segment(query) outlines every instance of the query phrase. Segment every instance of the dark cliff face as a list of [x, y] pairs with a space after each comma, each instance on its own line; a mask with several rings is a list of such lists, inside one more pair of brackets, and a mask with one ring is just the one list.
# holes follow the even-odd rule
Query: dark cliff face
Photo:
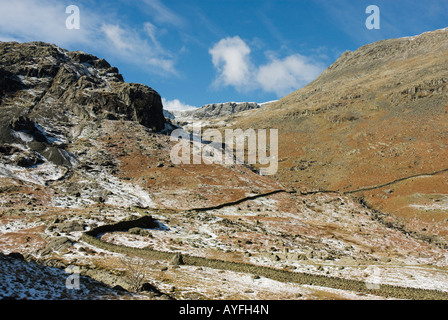
[[40, 42], [24, 43], [5, 42], [0, 44], [0, 106], [2, 118], [10, 118], [25, 115], [33, 119], [49, 118], [62, 120], [73, 114], [88, 119], [93, 120], [103, 118], [136, 121], [154, 131], [161, 131], [164, 127], [163, 108], [160, 95], [154, 90], [144, 85], [125, 83], [121, 74], [105, 60], [79, 51], [69, 52], [53, 45]]
[[161, 131], [164, 127], [165, 121], [161, 97], [156, 91], [144, 85], [124, 82], [121, 74], [105, 60], [79, 51], [69, 52], [54, 45], [38, 42], [26, 43], [0, 42], [0, 157], [9, 159], [16, 165], [24, 167], [34, 166], [47, 160], [57, 165], [70, 166], [77, 161], [67, 150], [67, 144], [76, 140], [80, 128], [90, 123], [98, 122], [103, 119], [112, 120], [123, 120], [136, 122], [155, 132]]

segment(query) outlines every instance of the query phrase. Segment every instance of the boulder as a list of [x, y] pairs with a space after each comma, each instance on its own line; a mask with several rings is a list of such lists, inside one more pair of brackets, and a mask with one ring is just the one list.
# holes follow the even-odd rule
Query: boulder
[[171, 259], [170, 264], [174, 266], [182, 265], [184, 264], [182, 255], [180, 253], [176, 253], [174, 257]]
[[149, 237], [153, 235], [150, 232], [150, 231], [137, 227], [135, 227], [128, 230], [128, 232], [132, 234], [143, 236]]
[[56, 237], [51, 239], [43, 250], [40, 251], [41, 255], [46, 255], [52, 252], [53, 251], [61, 251], [65, 250], [69, 248], [73, 245], [72, 241], [66, 237]]
[[64, 233], [68, 233], [80, 231], [84, 231], [84, 226], [81, 224], [75, 221], [68, 221], [58, 224], [57, 229], [59, 232]]
[[140, 291], [147, 292], [151, 292], [160, 294], [161, 292], [153, 285], [147, 282], [145, 283], [143, 283], [140, 289]]
[[20, 253], [16, 252], [12, 252], [7, 255], [7, 256], [11, 258], [23, 261], [25, 261], [25, 260], [24, 256]]

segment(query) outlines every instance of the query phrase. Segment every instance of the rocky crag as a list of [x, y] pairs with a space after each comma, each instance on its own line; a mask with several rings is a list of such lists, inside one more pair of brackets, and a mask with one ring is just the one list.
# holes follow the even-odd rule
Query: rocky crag
[[245, 102], [240, 103], [232, 102], [225, 103], [213, 104], [208, 104], [201, 107], [196, 110], [192, 110], [184, 111], [182, 114], [183, 117], [197, 119], [205, 119], [221, 117], [227, 116], [244, 111], [255, 109], [260, 107], [257, 103]]
[[77, 160], [64, 149], [69, 141], [76, 139], [85, 123], [102, 119], [135, 121], [156, 132], [164, 129], [165, 120], [163, 116], [161, 98], [157, 92], [145, 85], [125, 83], [121, 74], [105, 60], [79, 51], [70, 52], [49, 44], [38, 42], [21, 44], [20, 43], [0, 43], [0, 142], [2, 146], [2, 154], [5, 160], [9, 157], [14, 163], [25, 167], [42, 163], [45, 159], [64, 166], [70, 165]]

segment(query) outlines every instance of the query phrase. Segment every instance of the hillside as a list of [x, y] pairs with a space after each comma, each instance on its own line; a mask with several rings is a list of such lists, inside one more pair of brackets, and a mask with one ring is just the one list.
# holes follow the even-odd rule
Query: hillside
[[[258, 128], [279, 128], [280, 171], [275, 177], [258, 175], [253, 167], [237, 164], [174, 164], [169, 155], [177, 141], [168, 135], [173, 128], [164, 117], [161, 97], [155, 90], [144, 85], [126, 83], [120, 73], [105, 60], [79, 51], [71, 52], [47, 43], [0, 43], [0, 131], [0, 258], [6, 267], [0, 269], [0, 277], [6, 285], [0, 286], [0, 297], [22, 299], [54, 298], [97, 299], [275, 299], [446, 299], [448, 295], [446, 250], [442, 224], [438, 235], [432, 229], [411, 231], [412, 224], [403, 225], [398, 216], [372, 209], [359, 199], [341, 192], [429, 170], [440, 170], [443, 166], [444, 139], [441, 135], [446, 125], [443, 120], [446, 97], [443, 48], [446, 44], [446, 31], [438, 31], [414, 40], [393, 40], [361, 48], [361, 53], [346, 54], [311, 85], [281, 100], [260, 108], [242, 111], [227, 117], [207, 120], [209, 124]], [[370, 149], [365, 145], [380, 136], [389, 143], [400, 140], [404, 151], [396, 157], [389, 171], [384, 158], [379, 170], [379, 149]], [[64, 291], [64, 269], [77, 266], [82, 276], [81, 292]], [[419, 99], [409, 98], [409, 75], [419, 78], [415, 86], [438, 83], [439, 89], [418, 89]], [[421, 164], [397, 173], [393, 170], [408, 164], [407, 147], [421, 156]], [[381, 104], [378, 99], [379, 91], [370, 92], [374, 84], [383, 85], [384, 95], [398, 105]], [[193, 151], [192, 159], [197, 159], [205, 142], [188, 142]], [[413, 54], [399, 63], [393, 54], [397, 48]], [[386, 85], [385, 76], [392, 66], [398, 67], [390, 76], [401, 83]], [[21, 282], [28, 272], [43, 278], [41, 282]], [[444, 176], [437, 174], [424, 179], [441, 179], [433, 188], [445, 188]], [[391, 130], [405, 119], [409, 123], [404, 132]], [[433, 108], [427, 114], [417, 106], [424, 100]], [[350, 157], [339, 153], [354, 147], [361, 149]], [[320, 188], [336, 189], [332, 192], [299, 193]], [[372, 173], [361, 170], [370, 166], [362, 156], [371, 156]], [[340, 104], [350, 91], [353, 95], [348, 106]], [[361, 56], [368, 53], [374, 56], [369, 64]], [[352, 181], [343, 168], [356, 171]], [[436, 205], [444, 205], [443, 195], [438, 195]], [[423, 124], [416, 115], [425, 116], [429, 124]], [[425, 128], [428, 136], [416, 135]], [[15, 276], [10, 275], [14, 268], [21, 271]], [[411, 42], [421, 44], [410, 50]], [[386, 139], [388, 131], [396, 140]], [[381, 61], [388, 61], [388, 68], [382, 66]], [[137, 274], [141, 282], [132, 281]]]
[[314, 81], [305, 87], [266, 107], [232, 120], [234, 127], [253, 128], [279, 128], [279, 170], [275, 178], [284, 185], [301, 192], [330, 191], [346, 193], [363, 198], [366, 204], [381, 211], [396, 214], [410, 230], [423, 233], [429, 237], [436, 235], [441, 237], [445, 244], [448, 228], [446, 217], [448, 198], [448, 134], [448, 28], [412, 37], [386, 40], [367, 45], [353, 52], [346, 52]]

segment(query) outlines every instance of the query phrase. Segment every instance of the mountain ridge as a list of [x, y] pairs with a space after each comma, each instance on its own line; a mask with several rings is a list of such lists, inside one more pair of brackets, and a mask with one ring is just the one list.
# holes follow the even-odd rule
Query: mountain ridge
[[233, 120], [232, 126], [243, 128], [263, 127], [279, 129], [279, 169], [275, 179], [295, 190], [305, 193], [329, 190], [352, 195], [364, 201], [371, 208], [392, 214], [401, 219], [403, 224], [411, 224], [413, 231], [429, 230], [443, 238], [448, 226], [443, 216], [447, 209], [448, 177], [445, 170], [448, 166], [448, 30], [444, 28], [412, 37], [385, 40], [366, 45], [353, 52], [346, 52], [316, 79], [305, 87], [265, 107]]
[[226, 102], [224, 103], [217, 103], [207, 104], [198, 108], [194, 109], [184, 110], [176, 110], [168, 111], [167, 116], [172, 119], [178, 118], [179, 119], [186, 119], [195, 120], [208, 119], [220, 117], [230, 116], [230, 115], [249, 110], [261, 108], [259, 104], [254, 102]]

